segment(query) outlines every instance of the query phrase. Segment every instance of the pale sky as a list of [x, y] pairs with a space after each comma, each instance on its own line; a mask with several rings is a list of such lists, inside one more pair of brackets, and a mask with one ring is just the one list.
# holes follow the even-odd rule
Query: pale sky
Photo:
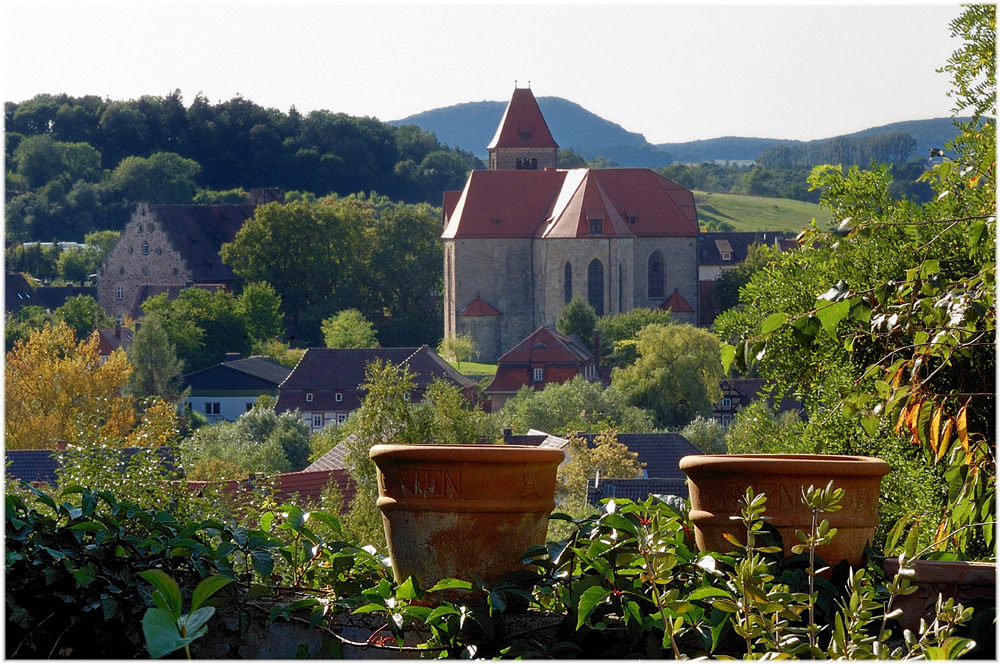
[[472, 101], [507, 101], [514, 87], [530, 85], [536, 96], [560, 96], [655, 143], [738, 136], [807, 140], [830, 137], [898, 121], [951, 116], [948, 75], [936, 72], [960, 43], [950, 37], [948, 23], [961, 12], [959, 4], [719, 4], [691, 5], [657, 2], [633, 5], [559, 2], [537, 6], [529, 3], [349, 4], [315, 1], [281, 5], [274, 3], [121, 1], [105, 3], [3, 0], [3, 101], [24, 101], [39, 93], [95, 95], [119, 101], [180, 90], [186, 105], [201, 92], [213, 103], [239, 95], [260, 105], [287, 112], [293, 105], [302, 113], [320, 109], [392, 121], [426, 110]]

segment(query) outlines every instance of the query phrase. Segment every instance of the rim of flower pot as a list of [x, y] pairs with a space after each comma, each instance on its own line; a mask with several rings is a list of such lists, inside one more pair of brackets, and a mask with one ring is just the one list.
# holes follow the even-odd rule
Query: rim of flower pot
[[[719, 455], [689, 455], [682, 458], [679, 463], [679, 468], [683, 471], [696, 471], [710, 468], [713, 472], [758, 472], [774, 468], [776, 472], [789, 474], [814, 472], [818, 466], [823, 467], [823, 472], [855, 476], [884, 476], [890, 472], [890, 467], [884, 460], [876, 457], [845, 455], [799, 454], [721, 454]], [[775, 467], [775, 461], [781, 463]]]
[[382, 458], [390, 458], [415, 461], [445, 459], [457, 461], [472, 461], [480, 463], [506, 463], [524, 461], [540, 463], [561, 462], [565, 456], [563, 451], [555, 448], [518, 445], [462, 444], [446, 445], [438, 444], [376, 444], [369, 451], [370, 458], [376, 461]]

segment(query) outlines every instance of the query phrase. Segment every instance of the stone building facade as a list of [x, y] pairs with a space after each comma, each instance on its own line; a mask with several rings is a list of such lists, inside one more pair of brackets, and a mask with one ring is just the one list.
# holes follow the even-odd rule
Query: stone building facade
[[541, 326], [554, 324], [564, 305], [577, 294], [589, 302], [599, 315], [621, 314], [638, 307], [655, 308], [670, 302], [691, 303], [674, 312], [677, 321], [697, 323], [698, 285], [697, 216], [692, 193], [648, 169], [555, 169], [557, 148], [530, 89], [516, 89], [490, 148], [490, 171], [474, 171], [461, 192], [446, 192], [444, 199], [444, 289], [445, 337], [470, 334], [476, 343], [479, 360], [494, 361]]
[[98, 272], [97, 279], [98, 301], [108, 315], [118, 320], [127, 316], [134, 318], [141, 313], [141, 299], [152, 292], [175, 292], [182, 288], [194, 286], [229, 287], [238, 281], [238, 277], [220, 260], [219, 251], [223, 243], [232, 241], [246, 219], [253, 215], [255, 205], [155, 205], [139, 203]]

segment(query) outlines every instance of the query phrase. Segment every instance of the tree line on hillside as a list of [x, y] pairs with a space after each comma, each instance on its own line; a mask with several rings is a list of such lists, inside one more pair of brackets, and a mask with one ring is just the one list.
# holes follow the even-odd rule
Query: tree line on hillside
[[434, 135], [412, 125], [396, 127], [369, 117], [355, 117], [323, 110], [302, 115], [293, 106], [288, 113], [263, 107], [241, 97], [213, 104], [201, 94], [185, 109], [179, 90], [164, 97], [146, 96], [136, 100], [120, 101], [91, 96], [75, 97], [64, 94], [41, 94], [25, 102], [5, 102], [6, 215], [8, 240], [82, 239], [90, 231], [120, 228], [136, 200], [166, 204], [247, 202], [246, 189], [267, 186], [311, 197], [375, 191], [398, 201], [440, 204], [442, 191], [461, 188], [469, 170], [484, 166], [473, 154], [440, 144]]

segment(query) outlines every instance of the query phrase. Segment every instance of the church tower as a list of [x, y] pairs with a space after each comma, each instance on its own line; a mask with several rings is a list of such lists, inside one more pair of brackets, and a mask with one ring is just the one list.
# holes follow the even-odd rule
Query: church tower
[[488, 147], [489, 157], [489, 170], [542, 170], [556, 168], [558, 145], [554, 140], [530, 88], [515, 88], [514, 92], [495, 135]]

